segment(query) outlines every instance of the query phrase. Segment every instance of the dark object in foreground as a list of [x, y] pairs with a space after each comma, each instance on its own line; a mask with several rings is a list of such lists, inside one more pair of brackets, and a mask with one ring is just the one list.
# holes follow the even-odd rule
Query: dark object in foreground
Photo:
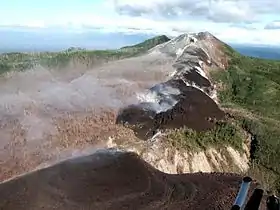
[[268, 197], [267, 200], [267, 209], [270, 210], [280, 210], [280, 199], [274, 195], [272, 195]]
[[237, 196], [235, 200], [234, 204], [231, 210], [236, 210], [243, 209], [243, 207], [245, 203], [245, 202], [252, 180], [250, 177], [244, 177]]
[[[250, 177], [244, 177], [243, 179], [238, 193], [233, 206], [232, 206], [231, 210], [259, 210], [262, 200], [264, 192], [264, 190], [259, 188], [255, 189], [252, 195], [249, 199], [246, 205], [245, 204], [246, 199], [252, 180]], [[266, 203], [267, 210], [280, 210], [280, 205], [279, 198], [273, 195], [272, 195], [267, 198]]]
[[263, 197], [264, 190], [258, 188], [254, 190], [253, 194], [250, 198], [245, 208], [245, 210], [254, 210], [254, 209], [258, 210], [262, 199]]

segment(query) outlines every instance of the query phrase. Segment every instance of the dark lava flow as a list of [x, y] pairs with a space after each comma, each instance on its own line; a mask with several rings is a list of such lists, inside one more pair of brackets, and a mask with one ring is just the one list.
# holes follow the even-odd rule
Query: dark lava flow
[[[200, 131], [206, 130], [211, 128], [216, 124], [214, 119], [219, 120], [224, 117], [224, 112], [220, 110], [216, 103], [210, 97], [200, 90], [191, 86], [186, 86], [182, 80], [171, 80], [164, 84], [179, 89], [181, 93], [178, 95], [173, 95], [173, 98], [178, 101], [172, 108], [162, 112], [156, 113], [156, 111], [151, 109], [152, 105], [149, 103], [143, 103], [136, 105], [132, 105], [122, 110], [117, 118], [117, 123], [125, 122], [127, 124], [132, 128], [137, 136], [143, 139], [151, 138], [159, 129], [166, 129], [179, 128], [185, 126]], [[164, 103], [164, 98], [163, 101], [158, 104]]]

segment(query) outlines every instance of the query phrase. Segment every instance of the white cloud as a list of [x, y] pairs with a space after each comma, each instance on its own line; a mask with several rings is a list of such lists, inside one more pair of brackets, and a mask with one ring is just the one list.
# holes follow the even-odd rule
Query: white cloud
[[259, 14], [265, 14], [263, 13], [271, 14], [275, 13], [277, 15], [280, 10], [280, 2], [273, 0], [140, 0], [114, 0], [114, 6], [116, 11], [121, 14], [128, 14], [132, 16], [139, 16], [148, 15], [160, 17], [170, 17], [168, 16], [179, 17], [186, 16], [199, 18], [203, 18], [214, 21], [221, 22], [229, 22], [252, 21], [257, 21]]
[[274, 21], [270, 23], [265, 26], [265, 29], [280, 29], [280, 21]]
[[231, 43], [244, 44], [266, 45], [272, 45], [270, 46], [276, 45], [280, 46], [280, 41], [278, 37], [280, 36], [280, 29], [271, 31], [263, 29], [247, 30], [248, 29], [236, 28], [229, 28], [224, 30], [223, 30], [216, 33], [214, 31], [214, 33], [219, 39], [224, 40]]
[[40, 26], [44, 26], [45, 30], [54, 29], [67, 31], [71, 32], [82, 33], [86, 31], [97, 30], [105, 33], [118, 32], [129, 34], [136, 34], [140, 33], [157, 35], [160, 34], [165, 34], [171, 36], [176, 36], [186, 32], [193, 32], [208, 31], [216, 36], [223, 41], [232, 43], [251, 44], [280, 45], [280, 41], [278, 37], [280, 36], [280, 29], [270, 30], [265, 29], [262, 27], [256, 27], [254, 28], [233, 26], [228, 24], [194, 20], [157, 20], [139, 16], [141, 17], [117, 16], [113, 18], [101, 16], [90, 15], [82, 16], [77, 17], [73, 16], [74, 17], [63, 19], [57, 19], [56, 24], [40, 21], [35, 21], [35, 23], [41, 23], [36, 25], [34, 22], [29, 23], [26, 21], [25, 26], [31, 27]]
[[[238, 43], [274, 45], [280, 45], [280, 41], [277, 37], [280, 35], [278, 22], [268, 25], [276, 30], [267, 30], [266, 24], [274, 19], [280, 18], [280, 1], [270, 0], [140, 0], [114, 0], [114, 9], [118, 14], [123, 15], [130, 16], [130, 18], [140, 18], [152, 20], [157, 20], [157, 22], [166, 22], [165, 30], [172, 34], [192, 31], [196, 32], [201, 31], [209, 31], [222, 40], [233, 43]], [[156, 23], [153, 30], [157, 30]]]
[[[40, 19], [22, 20], [22, 22], [0, 22], [0, 25], [26, 26], [27, 27], [70, 31], [68, 32], [82, 33], [85, 31], [97, 30], [106, 33], [115, 32], [119, 32], [131, 34], [135, 33], [156, 34], [163, 34], [175, 36], [185, 32], [192, 32], [209, 31], [220, 39], [226, 42], [237, 43], [275, 45], [280, 45], [280, 41], [278, 37], [280, 36], [279, 21], [271, 22], [280, 18], [280, 1], [270, 0], [107, 0], [100, 8], [107, 12], [94, 13], [94, 14], [78, 12], [74, 14], [65, 13], [64, 15], [56, 16], [52, 15]], [[267, 30], [272, 27], [275, 30]]]

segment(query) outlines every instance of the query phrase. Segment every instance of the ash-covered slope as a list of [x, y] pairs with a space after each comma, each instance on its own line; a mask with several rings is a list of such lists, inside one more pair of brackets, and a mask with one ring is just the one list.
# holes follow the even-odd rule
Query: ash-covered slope
[[198, 210], [213, 209], [229, 209], [234, 201], [241, 180], [241, 176], [215, 173], [209, 174], [201, 174], [203, 173], [174, 175], [162, 173], [151, 166], [134, 153], [128, 153], [112, 150], [101, 150], [91, 155], [68, 160], [47, 168], [39, 170], [4, 183], [0, 184], [0, 209], [7, 210], [32, 210], [47, 209], [68, 210], [91, 209], [135, 209], [194, 209]]
[[227, 65], [227, 58], [224, 52], [223, 43], [207, 32], [203, 32], [196, 34], [183, 34], [165, 43], [159, 45], [149, 50], [148, 54], [157, 54], [174, 59], [173, 66], [174, 72], [167, 81], [156, 85], [150, 88], [148, 93], [144, 97], [143, 103], [137, 104], [133, 104], [120, 111], [117, 119], [117, 123], [123, 123], [130, 126], [140, 138], [146, 139], [151, 137], [159, 130], [170, 128], [178, 128], [184, 126], [200, 131], [208, 129], [213, 127], [216, 121], [224, 118], [224, 112], [220, 110], [216, 102], [217, 101], [215, 88], [209, 79], [209, 72], [210, 68], [221, 68], [225, 69]]

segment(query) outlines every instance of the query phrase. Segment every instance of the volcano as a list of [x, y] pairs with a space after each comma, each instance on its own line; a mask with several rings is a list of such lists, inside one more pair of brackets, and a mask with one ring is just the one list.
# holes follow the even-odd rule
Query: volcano
[[[65, 76], [63, 72], [55, 73], [46, 70], [42, 76], [40, 72], [28, 73], [3, 80], [3, 95], [2, 100], [13, 108], [6, 112], [5, 107], [0, 109], [1, 118], [0, 125], [0, 137], [10, 140], [3, 146], [7, 151], [0, 155], [10, 158], [4, 160], [0, 170], [0, 210], [20, 210], [57, 209], [61, 210], [96, 209], [171, 209], [222, 210], [230, 209], [233, 203], [242, 179], [241, 175], [226, 173], [191, 173], [173, 174], [160, 171], [135, 153], [114, 148], [95, 151], [90, 154], [77, 157], [69, 157], [43, 168], [38, 166], [48, 162], [56, 153], [71, 152], [75, 149], [84, 149], [91, 146], [105, 147], [103, 143], [109, 139], [115, 137], [124, 142], [134, 140], [135, 135], [143, 142], [154, 137], [159, 132], [185, 127], [200, 131], [208, 130], [214, 127], [217, 121], [225, 119], [226, 114], [220, 107], [216, 88], [210, 77], [210, 70], [226, 71], [230, 59], [225, 52], [224, 44], [207, 31], [195, 34], [183, 34], [171, 40], [164, 37], [164, 42], [157, 41], [154, 47], [152, 41], [147, 42], [153, 47], [146, 50], [141, 44], [141, 54], [96, 65], [91, 69]], [[48, 129], [55, 133], [40, 135], [39, 131]], [[125, 46], [120, 52], [129, 52], [135, 50]], [[29, 140], [34, 133], [39, 133], [33, 142]], [[254, 182], [249, 195], [258, 183]], [[30, 127], [34, 128], [29, 133], [25, 131]], [[88, 110], [94, 110], [90, 116]], [[51, 123], [56, 122], [56, 127]], [[14, 87], [7, 91], [8, 87]]]
[[206, 32], [202, 32], [197, 34], [184, 34], [169, 41], [159, 45], [149, 50], [148, 54], [158, 54], [173, 60], [173, 72], [170, 76], [167, 81], [155, 85], [148, 90], [146, 100], [138, 104], [133, 104], [121, 110], [117, 119], [117, 123], [121, 123], [131, 127], [140, 138], [145, 139], [151, 138], [154, 134], [161, 130], [177, 128], [185, 126], [198, 131], [202, 131], [210, 129], [214, 127], [216, 121], [224, 118], [224, 113], [217, 104], [216, 91], [214, 86], [209, 79], [209, 75], [210, 69], [216, 68], [225, 69], [227, 65], [227, 58], [224, 52], [223, 46], [224, 44], [211, 34]]

